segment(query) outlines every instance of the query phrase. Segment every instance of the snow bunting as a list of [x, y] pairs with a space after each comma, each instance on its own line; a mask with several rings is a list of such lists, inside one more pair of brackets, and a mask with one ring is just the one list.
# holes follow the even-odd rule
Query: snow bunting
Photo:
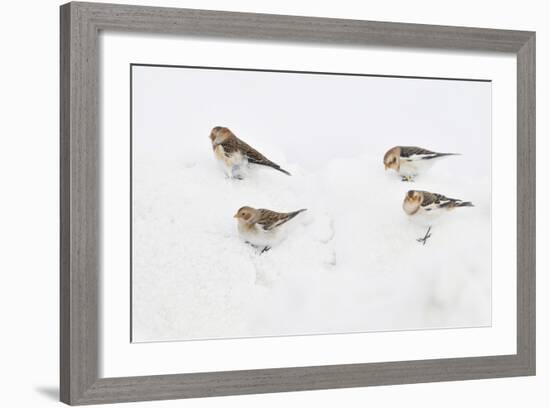
[[407, 193], [403, 202], [403, 209], [409, 216], [432, 212], [440, 212], [436, 210], [450, 210], [459, 207], [474, 207], [471, 202], [464, 201], [457, 199], [445, 197], [446, 196], [440, 194], [417, 190], [409, 190]]
[[270, 167], [290, 176], [289, 172], [283, 169], [277, 164], [271, 161], [259, 152], [237, 137], [226, 127], [217, 126], [212, 129], [210, 137], [215, 156], [219, 162], [223, 165], [224, 171], [230, 178], [243, 179], [242, 167], [244, 167], [249, 163]]
[[281, 213], [265, 209], [257, 209], [245, 206], [240, 208], [234, 216], [238, 222], [238, 230], [241, 237], [248, 243], [257, 248], [262, 248], [261, 253], [265, 252], [282, 237], [277, 236], [281, 226], [307, 209], [302, 209], [287, 213]]
[[[441, 214], [443, 210], [450, 210], [459, 207], [473, 207], [472, 203], [457, 199], [449, 198], [440, 194], [417, 190], [410, 190], [407, 193], [403, 202], [403, 209], [407, 215], [416, 217], [414, 219], [424, 224], [433, 221], [433, 214]], [[416, 240], [424, 245], [431, 236], [432, 225], [429, 225], [426, 234], [422, 237], [421, 237]]]
[[384, 165], [386, 170], [389, 168], [394, 170], [401, 176], [403, 181], [413, 181], [418, 174], [430, 168], [438, 160], [447, 156], [458, 155], [458, 153], [440, 153], [431, 151], [423, 148], [411, 146], [396, 146], [387, 151], [384, 157]]

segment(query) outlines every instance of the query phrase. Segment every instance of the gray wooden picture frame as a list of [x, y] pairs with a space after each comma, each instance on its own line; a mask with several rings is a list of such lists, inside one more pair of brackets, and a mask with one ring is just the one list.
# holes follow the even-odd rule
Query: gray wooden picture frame
[[[533, 375], [535, 371], [535, 32], [287, 16], [89, 3], [69, 3], [61, 7], [60, 76], [60, 218], [60, 391], [61, 401], [73, 405], [291, 391]], [[99, 101], [99, 60], [98, 35], [101, 30], [278, 41], [361, 46], [387, 46], [514, 53], [517, 59], [517, 353], [512, 355], [339, 365], [115, 378], [99, 378], [99, 319], [100, 218], [99, 209], [100, 190]]]

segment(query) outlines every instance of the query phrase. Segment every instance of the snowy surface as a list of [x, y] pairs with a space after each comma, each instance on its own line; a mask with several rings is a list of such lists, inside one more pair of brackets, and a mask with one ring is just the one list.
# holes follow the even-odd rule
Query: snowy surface
[[[487, 326], [491, 324], [490, 144], [490, 84], [471, 82], [335, 77], [134, 67], [133, 256], [133, 340], [138, 342], [220, 338]], [[225, 125], [293, 174], [292, 178], [267, 168], [252, 167], [245, 181], [226, 179], [213, 158], [208, 135], [214, 125]], [[286, 240], [262, 255], [239, 239], [233, 214], [243, 205], [286, 211], [309, 208], [287, 224]], [[413, 183], [405, 183], [392, 171], [385, 172], [381, 159], [388, 148], [401, 143], [463, 154], [437, 163], [430, 172]], [[406, 191], [412, 188], [427, 190], [474, 202], [475, 208], [461, 208], [433, 220], [416, 222], [405, 215], [401, 207]], [[432, 236], [424, 247], [415, 240], [424, 235], [428, 224], [432, 225]], [[368, 102], [367, 92], [384, 94], [386, 101]], [[315, 97], [314, 88], [334, 97], [332, 103]], [[228, 104], [226, 99], [214, 97], [238, 91], [240, 97]], [[215, 92], [200, 92], [193, 88], [206, 81]], [[278, 106], [263, 110], [257, 101], [267, 101]], [[282, 101], [289, 88], [297, 96]], [[294, 123], [308, 123], [298, 130]], [[340, 103], [346, 97], [350, 105]]]

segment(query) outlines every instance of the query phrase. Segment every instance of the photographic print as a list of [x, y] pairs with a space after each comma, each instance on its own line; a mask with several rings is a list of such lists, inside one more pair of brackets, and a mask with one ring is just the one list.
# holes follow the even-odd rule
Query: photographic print
[[491, 327], [491, 81], [480, 79], [397, 77], [376, 75], [132, 64], [131, 69], [131, 328], [132, 342], [174, 341], [271, 336], [338, 334], [377, 331]]

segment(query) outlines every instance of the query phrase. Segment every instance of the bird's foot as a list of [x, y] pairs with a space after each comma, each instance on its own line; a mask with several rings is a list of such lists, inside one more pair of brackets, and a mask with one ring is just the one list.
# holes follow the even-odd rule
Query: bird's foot
[[414, 182], [414, 176], [402, 176], [402, 181], [405, 182]]
[[417, 237], [417, 242], [422, 243], [422, 245], [425, 245], [427, 241], [431, 236], [430, 230], [431, 232], [431, 226], [430, 226], [427, 231], [424, 237], [418, 238]]
[[239, 165], [233, 165], [231, 169], [231, 178], [238, 180], [243, 180], [244, 178], [242, 174], [241, 169]]
[[248, 244], [251, 246], [255, 249], [259, 251], [259, 255], [261, 255], [266, 252], [267, 252], [272, 248], [269, 246], [261, 246], [250, 243], [252, 242], [246, 241], [244, 242]]

